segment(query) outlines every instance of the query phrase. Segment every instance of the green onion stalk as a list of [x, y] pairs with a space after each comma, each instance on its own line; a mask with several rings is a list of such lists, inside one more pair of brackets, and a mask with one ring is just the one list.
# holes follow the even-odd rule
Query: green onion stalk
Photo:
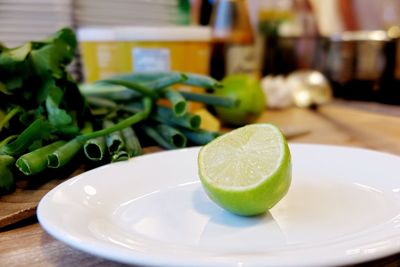
[[55, 151], [49, 155], [48, 160], [48, 166], [52, 168], [58, 168], [63, 166], [68, 163], [87, 141], [91, 139], [96, 138], [107, 135], [113, 132], [118, 131], [144, 120], [148, 117], [151, 112], [153, 104], [153, 100], [148, 97], [143, 97], [143, 110], [129, 117], [124, 120], [117, 123], [110, 127], [89, 133], [84, 134], [76, 137], [64, 145], [60, 147]]

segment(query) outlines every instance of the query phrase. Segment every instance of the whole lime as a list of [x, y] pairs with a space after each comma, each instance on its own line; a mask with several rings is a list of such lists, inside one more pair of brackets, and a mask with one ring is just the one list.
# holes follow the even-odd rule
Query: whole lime
[[255, 121], [262, 113], [265, 108], [265, 96], [260, 85], [258, 80], [247, 75], [236, 74], [228, 76], [222, 80], [223, 87], [215, 91], [215, 95], [220, 96], [233, 97], [238, 99], [239, 103], [237, 107], [231, 108], [215, 107], [216, 113], [222, 122], [236, 126], [241, 126]]

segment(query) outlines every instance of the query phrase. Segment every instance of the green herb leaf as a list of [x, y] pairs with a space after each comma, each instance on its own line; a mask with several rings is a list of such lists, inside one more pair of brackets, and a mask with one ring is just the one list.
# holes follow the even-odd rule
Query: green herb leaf
[[65, 66], [72, 61], [74, 55], [77, 42], [73, 33], [72, 30], [66, 28], [59, 31], [52, 36], [48, 39], [43, 42], [46, 44], [30, 52], [32, 64], [37, 74], [43, 77], [50, 75], [55, 78], [59, 79], [63, 77], [65, 70]]
[[9, 66], [13, 67], [18, 64], [16, 63], [22, 62], [26, 59], [29, 54], [31, 50], [31, 43], [27, 43], [19, 47], [11, 49], [8, 49], [4, 51], [0, 54], [0, 66]]
[[12, 90], [13, 91], [22, 87], [26, 78], [30, 76], [30, 64], [26, 60], [30, 54], [31, 48], [31, 43], [27, 43], [19, 47], [11, 49], [6, 49], [0, 53], [0, 80], [3, 85], [0, 92], [7, 94], [12, 94]]
[[60, 88], [59, 88], [55, 86], [52, 89], [49, 93], [46, 98], [46, 103], [45, 101], [46, 109], [48, 114], [48, 118], [51, 124], [57, 128], [61, 126], [64, 126], [69, 124], [72, 123], [72, 119], [70, 115], [64, 110], [59, 107], [60, 103], [62, 99], [63, 93]]

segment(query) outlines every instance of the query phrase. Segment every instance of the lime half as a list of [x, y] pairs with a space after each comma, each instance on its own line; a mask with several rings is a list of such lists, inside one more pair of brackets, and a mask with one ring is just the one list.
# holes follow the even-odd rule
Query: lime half
[[223, 135], [201, 148], [198, 156], [199, 176], [205, 190], [209, 197], [220, 206], [238, 215], [251, 216], [263, 213], [274, 206], [288, 191], [291, 181], [291, 155], [286, 141], [280, 130], [272, 124], [252, 124], [237, 129]]

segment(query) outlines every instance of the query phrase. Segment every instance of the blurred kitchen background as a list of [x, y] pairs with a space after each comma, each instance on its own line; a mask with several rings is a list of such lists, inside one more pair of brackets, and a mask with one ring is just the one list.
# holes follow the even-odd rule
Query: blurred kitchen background
[[[259, 78], [264, 90], [268, 92], [270, 107], [282, 108], [289, 105], [308, 106], [329, 101], [332, 95], [337, 98], [378, 102], [400, 105], [400, 0], [394, 0], [187, 0], [0, 0], [0, 42], [9, 47], [13, 47], [29, 40], [39, 40], [66, 25], [77, 30], [80, 47], [72, 70], [77, 80], [89, 82], [123, 72], [154, 70], [167, 70], [188, 71], [211, 75], [221, 80], [226, 74], [243, 73]], [[288, 96], [293, 94], [292, 84], [298, 84], [308, 82], [308, 88], [314, 88], [316, 92], [300, 92], [293, 102]]]

